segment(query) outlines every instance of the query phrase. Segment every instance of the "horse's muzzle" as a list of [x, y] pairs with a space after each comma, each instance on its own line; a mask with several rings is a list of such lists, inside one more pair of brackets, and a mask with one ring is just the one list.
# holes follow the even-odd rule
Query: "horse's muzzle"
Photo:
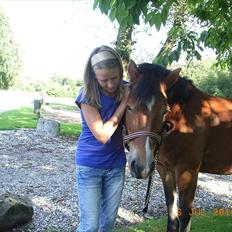
[[137, 162], [135, 161], [137, 160], [133, 160], [129, 165], [129, 166], [131, 173], [132, 176], [138, 179], [147, 179], [153, 171], [154, 170], [155, 162], [151, 162], [149, 166], [144, 166]]

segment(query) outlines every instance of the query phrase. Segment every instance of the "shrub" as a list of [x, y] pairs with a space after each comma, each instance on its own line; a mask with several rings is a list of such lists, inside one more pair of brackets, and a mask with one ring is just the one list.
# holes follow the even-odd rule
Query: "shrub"
[[228, 72], [222, 72], [223, 71], [213, 74], [212, 73], [204, 79], [202, 79], [199, 83], [199, 87], [203, 90], [209, 93], [209, 94], [224, 97], [228, 97], [232, 98], [232, 74]]
[[83, 81], [82, 80], [78, 80], [76, 81], [70, 78], [66, 77], [56, 76], [54, 76], [47, 80], [34, 80], [30, 78], [18, 79], [16, 83], [15, 81], [14, 89], [19, 89], [25, 91], [35, 91], [40, 92], [44, 95], [55, 96], [64, 97], [68, 97], [72, 98], [76, 97], [77, 93], [82, 85], [83, 85]]

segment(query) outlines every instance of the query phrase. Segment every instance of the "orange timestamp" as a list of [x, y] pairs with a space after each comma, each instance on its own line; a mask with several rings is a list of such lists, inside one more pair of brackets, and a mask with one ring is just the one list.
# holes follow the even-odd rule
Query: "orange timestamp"
[[[209, 211], [205, 211], [204, 209], [200, 208], [192, 208], [189, 213], [190, 216], [205, 216], [209, 214], [209, 213], [213, 216], [232, 216], [232, 208], [213, 208], [213, 209]], [[183, 214], [183, 210], [179, 208], [178, 209], [178, 216], [182, 216]]]

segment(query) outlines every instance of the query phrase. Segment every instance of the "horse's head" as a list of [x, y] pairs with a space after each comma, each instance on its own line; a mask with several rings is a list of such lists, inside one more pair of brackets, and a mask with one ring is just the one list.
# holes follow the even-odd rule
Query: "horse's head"
[[172, 72], [159, 65], [145, 63], [138, 66], [131, 60], [128, 67], [128, 71], [130, 79], [130, 94], [126, 114], [126, 127], [128, 136], [127, 140], [129, 147], [128, 162], [131, 173], [133, 177], [146, 179], [151, 173], [154, 170], [155, 162], [154, 154], [156, 149], [160, 142], [160, 134], [168, 107], [167, 98], [167, 91], [177, 80], [179, 76], [180, 68]]

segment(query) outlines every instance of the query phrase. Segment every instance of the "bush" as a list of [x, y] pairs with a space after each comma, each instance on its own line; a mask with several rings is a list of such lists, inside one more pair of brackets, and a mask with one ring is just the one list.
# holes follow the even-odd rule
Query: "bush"
[[76, 97], [77, 94], [80, 88], [83, 84], [83, 81], [79, 80], [76, 81], [72, 79], [67, 77], [58, 76], [54, 76], [47, 80], [34, 80], [30, 78], [18, 79], [16, 83], [15, 81], [14, 89], [19, 89], [25, 91], [35, 91], [40, 92], [44, 95], [64, 97], [68, 97], [72, 98]]
[[223, 71], [213, 74], [212, 73], [204, 79], [202, 79], [199, 83], [199, 87], [203, 90], [209, 93], [209, 94], [218, 96], [232, 98], [232, 74], [228, 72], [222, 72]]
[[22, 62], [19, 50], [19, 46], [17, 44], [14, 39], [14, 36], [12, 32], [9, 20], [4, 11], [2, 7], [0, 5], [0, 60], [0, 89], [4, 89], [6, 90], [10, 88], [13, 84], [15, 80], [18, 76], [21, 71], [22, 66]]

